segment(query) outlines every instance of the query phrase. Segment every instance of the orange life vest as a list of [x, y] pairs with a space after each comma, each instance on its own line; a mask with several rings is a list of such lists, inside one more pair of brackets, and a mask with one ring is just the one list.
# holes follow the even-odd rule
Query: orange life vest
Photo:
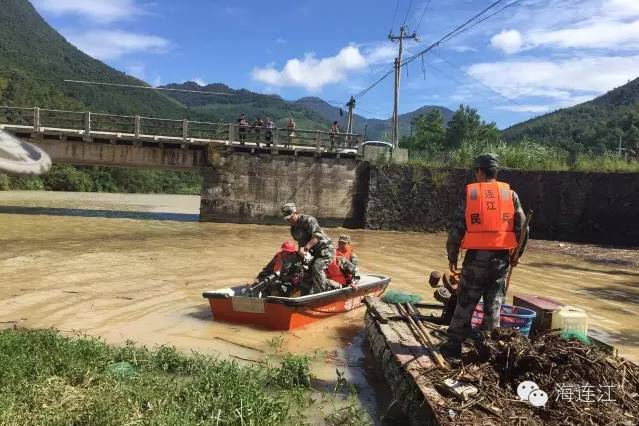
[[466, 249], [493, 250], [509, 250], [517, 247], [517, 241], [514, 229], [514, 218], [515, 212], [512, 192], [508, 184], [495, 181], [489, 182], [473, 183], [466, 186], [466, 209], [465, 213], [466, 231], [461, 248]]
[[343, 251], [338, 247], [336, 250], [336, 257], [340, 257], [344, 258], [349, 261], [353, 260], [352, 259], [352, 247], [350, 244], [346, 244], [344, 249]]
[[332, 262], [327, 266], [326, 273], [327, 278], [331, 280], [339, 283], [343, 286], [346, 286], [351, 280], [350, 274], [346, 276], [339, 267], [338, 258], [339, 257], [335, 256]]

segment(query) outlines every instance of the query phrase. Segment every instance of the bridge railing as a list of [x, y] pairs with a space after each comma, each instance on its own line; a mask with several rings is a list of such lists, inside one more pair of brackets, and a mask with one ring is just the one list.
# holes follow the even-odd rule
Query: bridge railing
[[59, 133], [70, 132], [83, 135], [85, 139], [95, 136], [113, 135], [140, 138], [151, 137], [155, 140], [162, 138], [187, 142], [222, 142], [234, 144], [268, 144], [275, 147], [284, 147], [312, 149], [318, 151], [336, 149], [356, 149], [361, 140], [360, 135], [343, 133], [339, 134], [318, 130], [295, 129], [292, 133], [286, 128], [276, 128], [268, 129], [263, 127], [243, 126], [233, 123], [219, 123], [111, 114], [32, 108], [24, 108], [8, 106], [0, 106], [0, 124], [4, 127], [12, 127], [31, 130], [37, 133], [47, 130]]

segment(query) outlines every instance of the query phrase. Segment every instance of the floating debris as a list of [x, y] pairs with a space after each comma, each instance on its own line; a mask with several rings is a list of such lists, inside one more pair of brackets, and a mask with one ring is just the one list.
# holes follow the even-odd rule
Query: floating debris
[[575, 339], [567, 340], [558, 333], [539, 334], [530, 341], [514, 330], [498, 329], [489, 333], [485, 333], [449, 372], [429, 368], [422, 373], [435, 383], [444, 383], [447, 379], [474, 385], [479, 391], [476, 397], [465, 401], [459, 398], [446, 397], [446, 406], [440, 405], [442, 414], [450, 419], [450, 410], [456, 413], [455, 422], [469, 421], [476, 424], [569, 425], [635, 425], [639, 423], [639, 366], [611, 355], [604, 349]]

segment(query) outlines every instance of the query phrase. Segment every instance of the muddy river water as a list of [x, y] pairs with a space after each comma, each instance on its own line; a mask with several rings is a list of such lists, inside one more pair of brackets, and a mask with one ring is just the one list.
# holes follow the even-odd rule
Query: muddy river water
[[[0, 192], [0, 326], [47, 327], [99, 336], [114, 344], [132, 340], [146, 345], [169, 344], [184, 350], [196, 350], [217, 354], [221, 357], [258, 361], [271, 354], [284, 351], [315, 354], [314, 373], [327, 381], [335, 377], [335, 369], [356, 371], [363, 359], [363, 309], [328, 319], [293, 332], [282, 333], [214, 322], [202, 292], [251, 280], [283, 241], [290, 238], [287, 227], [204, 223], [197, 222], [199, 196], [22, 192]], [[639, 269], [622, 264], [588, 260], [543, 249], [543, 245], [533, 245], [514, 274], [511, 293], [524, 292], [545, 295], [588, 310], [591, 326], [620, 348], [620, 354], [639, 361]], [[445, 270], [445, 234], [400, 233], [349, 229], [363, 270], [390, 276], [392, 288], [421, 294], [427, 302], [432, 300], [432, 290], [427, 285], [427, 277], [431, 270]], [[329, 235], [336, 239], [343, 229], [328, 229]]]

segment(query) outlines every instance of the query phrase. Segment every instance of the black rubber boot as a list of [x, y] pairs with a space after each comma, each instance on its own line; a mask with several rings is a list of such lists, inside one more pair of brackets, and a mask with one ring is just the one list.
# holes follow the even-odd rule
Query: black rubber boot
[[442, 355], [447, 358], [453, 358], [457, 359], [461, 357], [462, 349], [462, 343], [452, 340], [448, 340], [440, 346], [439, 350]]

